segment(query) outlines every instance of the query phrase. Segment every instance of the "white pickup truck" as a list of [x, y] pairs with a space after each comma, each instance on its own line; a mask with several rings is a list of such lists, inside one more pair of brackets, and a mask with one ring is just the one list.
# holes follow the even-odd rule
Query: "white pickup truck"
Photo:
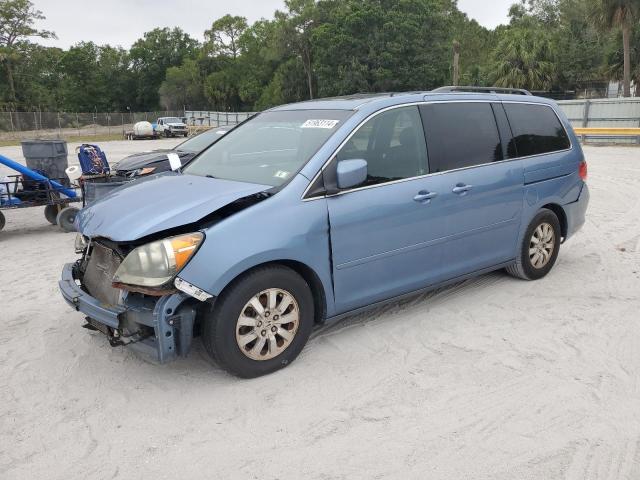
[[181, 136], [188, 137], [188, 129], [186, 124], [180, 118], [174, 117], [160, 117], [157, 121], [155, 128], [156, 133], [159, 135], [163, 135], [167, 137]]

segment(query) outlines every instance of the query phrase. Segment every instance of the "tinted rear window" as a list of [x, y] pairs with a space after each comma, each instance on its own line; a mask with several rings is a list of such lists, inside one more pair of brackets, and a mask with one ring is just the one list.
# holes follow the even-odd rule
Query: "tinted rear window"
[[422, 116], [426, 135], [430, 172], [440, 172], [489, 163], [503, 159], [501, 143], [493, 111], [490, 103], [455, 103], [429, 104], [421, 107]]
[[[503, 104], [514, 136], [515, 147], [519, 157], [543, 154], [570, 148], [570, 142], [566, 132], [552, 108], [542, 105], [520, 104]], [[508, 148], [509, 152], [513, 152], [514, 146], [510, 144]]]

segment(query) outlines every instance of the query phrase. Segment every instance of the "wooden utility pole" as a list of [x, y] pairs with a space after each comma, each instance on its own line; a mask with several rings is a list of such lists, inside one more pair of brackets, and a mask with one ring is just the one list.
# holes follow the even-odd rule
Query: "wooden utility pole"
[[459, 86], [459, 78], [460, 74], [459, 70], [460, 50], [460, 44], [457, 40], [453, 40], [453, 82], [453, 86]]

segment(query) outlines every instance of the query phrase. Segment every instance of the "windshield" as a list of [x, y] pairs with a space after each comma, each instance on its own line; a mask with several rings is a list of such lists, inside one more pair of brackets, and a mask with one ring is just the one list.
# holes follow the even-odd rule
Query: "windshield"
[[176, 117], [170, 117], [162, 119], [165, 123], [184, 123], [181, 121], [183, 120]]
[[178, 145], [175, 149], [181, 151], [195, 153], [199, 153], [221, 137], [228, 130], [216, 128], [205, 131], [193, 137]]
[[351, 111], [335, 110], [306, 110], [302, 111], [277, 111], [260, 114], [228, 133], [194, 160], [184, 169], [184, 173], [273, 186], [279, 186], [287, 181], [305, 164], [352, 113]]

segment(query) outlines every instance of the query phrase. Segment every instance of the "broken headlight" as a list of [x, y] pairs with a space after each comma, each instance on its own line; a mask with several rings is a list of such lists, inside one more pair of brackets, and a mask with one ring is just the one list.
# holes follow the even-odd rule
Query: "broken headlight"
[[86, 250], [88, 243], [87, 238], [85, 237], [80, 233], [79, 232], [76, 236], [75, 241], [75, 252], [78, 254], [82, 253]]
[[136, 248], [130, 253], [126, 257], [120, 265], [113, 278], [113, 283], [122, 288], [122, 284], [151, 288], [161, 287], [169, 282], [187, 263], [203, 240], [205, 236], [199, 232], [172, 237], [150, 243]]

